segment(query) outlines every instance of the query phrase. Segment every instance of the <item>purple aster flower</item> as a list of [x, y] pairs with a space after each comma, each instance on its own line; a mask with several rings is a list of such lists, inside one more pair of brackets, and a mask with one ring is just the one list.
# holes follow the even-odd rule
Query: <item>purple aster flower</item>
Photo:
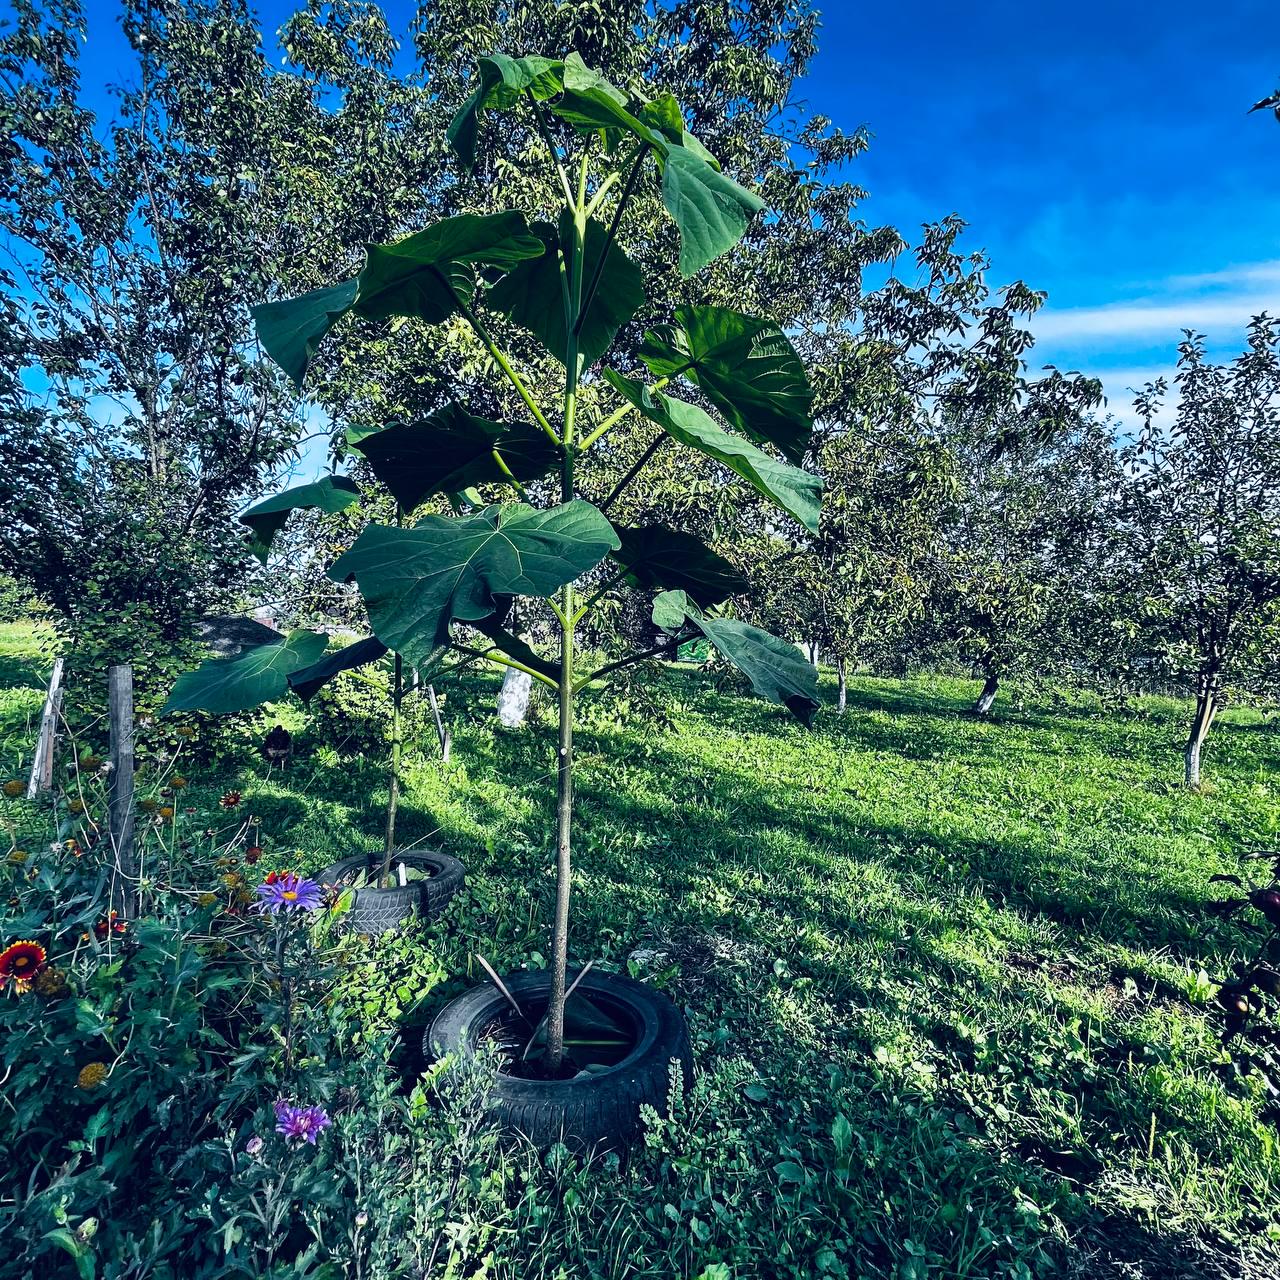
[[257, 905], [259, 910], [275, 915], [282, 911], [291, 912], [299, 910], [315, 911], [323, 907], [323, 891], [321, 886], [313, 880], [300, 878], [293, 872], [272, 872], [256, 890], [260, 900]]
[[276, 1131], [289, 1139], [307, 1142], [314, 1145], [320, 1132], [331, 1125], [331, 1121], [324, 1109], [318, 1106], [298, 1107], [281, 1100], [274, 1104], [276, 1119]]

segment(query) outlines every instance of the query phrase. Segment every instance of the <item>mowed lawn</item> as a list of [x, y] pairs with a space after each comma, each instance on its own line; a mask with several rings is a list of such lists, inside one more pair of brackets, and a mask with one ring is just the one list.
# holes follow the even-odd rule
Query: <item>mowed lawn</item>
[[[708, 672], [671, 667], [649, 689], [676, 727], [597, 697], [580, 725], [573, 961], [630, 971], [664, 986], [689, 1013], [700, 1078], [632, 1161], [591, 1166], [515, 1151], [469, 1173], [450, 1208], [452, 1274], [513, 1277], [1022, 1276], [1273, 1276], [1280, 1267], [1280, 1146], [1261, 1085], [1224, 1081], [1211, 986], [1249, 940], [1207, 911], [1213, 873], [1241, 871], [1241, 856], [1278, 845], [1280, 736], [1260, 715], [1234, 711], [1212, 733], [1202, 794], [1180, 787], [1184, 705], [1147, 698], [1134, 715], [1115, 715], [1088, 698], [1062, 709], [1001, 699], [985, 724], [965, 714], [977, 686], [954, 678], [855, 679], [846, 716], [825, 709], [810, 732], [770, 705], [721, 690]], [[404, 992], [405, 1022], [417, 1025], [478, 974], [477, 953], [501, 971], [544, 963], [552, 899], [553, 728], [546, 708], [521, 732], [496, 729], [493, 681], [476, 677], [447, 694], [454, 758], [443, 766], [425, 733], [410, 764], [400, 824], [403, 843], [441, 846], [465, 859], [471, 888], [449, 916], [420, 935], [442, 980]], [[262, 824], [269, 860], [308, 869], [379, 843], [386, 784], [378, 760], [342, 757], [297, 720], [299, 756], [283, 775], [246, 754], [240, 767], [189, 765], [194, 790], [239, 785]], [[370, 944], [390, 986], [405, 979], [403, 944]], [[0, 694], [10, 741], [31, 698]]]

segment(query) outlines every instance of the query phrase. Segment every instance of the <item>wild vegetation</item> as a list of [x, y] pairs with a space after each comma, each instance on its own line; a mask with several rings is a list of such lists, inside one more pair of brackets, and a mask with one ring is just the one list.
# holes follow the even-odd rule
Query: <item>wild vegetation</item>
[[[1280, 1271], [1280, 737], [1280, 320], [1255, 315], [1227, 360], [1186, 330], [1173, 375], [1136, 393], [1137, 431], [1110, 418], [1097, 380], [1042, 365], [1033, 334], [1046, 294], [979, 250], [982, 232], [950, 213], [908, 235], [863, 221], [856, 162], [870, 141], [803, 106], [819, 19], [808, 1], [422, 0], [402, 42], [378, 6], [354, 0], [301, 8], [273, 39], [243, 0], [121, 0], [131, 62], [110, 122], [90, 108], [80, 0], [14, 0], [0, 46], [0, 634], [0, 1277], [643, 1277], [1257, 1278]], [[574, 987], [587, 977], [639, 989], [680, 1024], [641, 1093], [616, 1106], [612, 1150], [521, 1137], [494, 1099], [503, 1081], [592, 1090], [645, 1035]], [[136, 860], [113, 846], [105, 667], [128, 662], [137, 688]], [[68, 660], [53, 787], [26, 798], [44, 690], [56, 655]], [[436, 1020], [477, 988], [507, 1015], [442, 1045]], [[463, 860], [439, 919], [410, 862], [432, 850]], [[372, 890], [410, 901], [387, 934], [351, 927]], [[228, 657], [255, 611], [280, 631]]]
[[[297, 765], [272, 773], [248, 750], [213, 768], [199, 763], [202, 739], [157, 741], [159, 760], [181, 744], [174, 767], [144, 774], [175, 817], [155, 820], [158, 841], [188, 849], [179, 885], [156, 875], [159, 916], [105, 972], [86, 943], [55, 959], [76, 992], [60, 1022], [50, 1002], [3, 1001], [8, 1062], [33, 1033], [61, 1050], [40, 1075], [18, 1070], [7, 1085], [9, 1274], [52, 1274], [63, 1231], [100, 1256], [185, 1257], [189, 1276], [220, 1265], [257, 1275], [308, 1247], [360, 1275], [436, 1261], [440, 1273], [643, 1275], [1125, 1275], [1269, 1275], [1276, 1264], [1279, 1161], [1268, 1094], [1226, 1072], [1215, 986], [1257, 941], [1205, 909], [1219, 891], [1208, 879], [1276, 841], [1275, 739], [1257, 714], [1224, 712], [1215, 792], [1189, 793], [1167, 773], [1187, 706], [1149, 697], [1120, 720], [1085, 696], [1052, 707], [1034, 699], [983, 722], [965, 714], [976, 685], [961, 679], [851, 679], [846, 716], [825, 712], [810, 732], [764, 704], [728, 701], [710, 676], [686, 666], [661, 678], [676, 729], [593, 703], [579, 728], [582, 884], [572, 955], [645, 976], [690, 1011], [699, 1080], [625, 1166], [498, 1149], [456, 1092], [445, 1110], [395, 1083], [419, 1070], [412, 1033], [384, 1042], [385, 1032], [414, 1026], [474, 975], [477, 952], [504, 972], [545, 965], [554, 805], [544, 782], [553, 708], [536, 703], [530, 732], [492, 732], [493, 679], [474, 677], [449, 697], [457, 747], [447, 767], [426, 751], [407, 760], [400, 824], [406, 843], [444, 844], [466, 859], [470, 885], [460, 911], [420, 932], [360, 942], [331, 1004], [309, 1016], [306, 1032], [326, 1053], [303, 1077], [334, 1123], [312, 1150], [273, 1136], [272, 991], [228, 965], [215, 940], [237, 941], [200, 894], [227, 901], [226, 875], [254, 876], [234, 835], [250, 812], [262, 867], [319, 868], [340, 848], [377, 847], [385, 774], [299, 728]], [[142, 1150], [182, 1175], [167, 1199], [147, 1200], [97, 1174]], [[78, 868], [40, 848], [7, 873], [28, 912]], [[7, 759], [21, 754], [35, 693], [7, 701]], [[47, 831], [45, 813], [11, 800], [5, 817], [29, 847]], [[76, 897], [59, 897], [60, 924], [82, 930]], [[194, 1053], [206, 1068], [173, 1080], [174, 1055]], [[74, 1079], [93, 1060], [110, 1073], [89, 1091]], [[169, 1108], [164, 1141], [151, 1129], [154, 1106]], [[231, 1037], [222, 1009], [246, 1001]], [[80, 839], [87, 822], [58, 810]], [[233, 786], [240, 808], [219, 807]]]

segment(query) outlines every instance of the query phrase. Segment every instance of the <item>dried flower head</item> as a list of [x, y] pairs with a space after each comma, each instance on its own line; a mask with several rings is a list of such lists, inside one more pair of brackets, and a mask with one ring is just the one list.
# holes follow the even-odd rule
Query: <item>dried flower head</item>
[[150, 814], [156, 812], [159, 807], [158, 801], [152, 798], [146, 798], [139, 801], [138, 808], [144, 813]]
[[84, 801], [78, 797], [70, 799], [67, 806], [69, 812], [76, 815], [82, 814], [86, 811], [86, 806]]
[[25, 785], [20, 779], [10, 779], [3, 784], [3, 793], [6, 797], [15, 798], [22, 796], [25, 790]]
[[77, 1080], [77, 1088], [88, 1091], [98, 1088], [106, 1079], [109, 1073], [107, 1065], [100, 1061], [94, 1061], [87, 1064], [80, 1070]]
[[218, 896], [211, 892], [203, 892], [198, 895], [196, 901], [198, 906], [204, 908], [211, 906], [218, 902]]
[[28, 859], [29, 855], [27, 851], [15, 848], [8, 853], [7, 858], [7, 862], [12, 865], [24, 865]]
[[195, 737], [197, 732], [195, 728], [191, 726], [184, 725], [178, 727], [174, 730], [175, 734], [181, 738], [190, 739]]
[[170, 780], [170, 787], [175, 790], [180, 790], [185, 788], [190, 784], [186, 777], [179, 775], [174, 775]]
[[244, 855], [244, 859], [247, 864], [252, 865], [256, 864], [261, 858], [264, 850], [258, 845], [253, 845], [246, 849]]
[[175, 809], [171, 806], [165, 805], [158, 808], [158, 816], [163, 820], [167, 821], [172, 820], [175, 816]]
[[61, 970], [51, 966], [41, 971], [37, 976], [32, 984], [32, 988], [37, 995], [47, 999], [53, 999], [67, 994], [69, 987], [66, 974]]

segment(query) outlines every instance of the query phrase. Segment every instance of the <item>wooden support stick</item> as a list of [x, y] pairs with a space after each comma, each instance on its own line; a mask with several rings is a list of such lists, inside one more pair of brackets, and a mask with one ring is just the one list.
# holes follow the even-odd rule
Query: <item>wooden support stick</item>
[[132, 668], [122, 664], [108, 667], [108, 701], [110, 739], [109, 832], [113, 864], [111, 870], [111, 904], [122, 920], [137, 915], [138, 874], [134, 835], [134, 732]]
[[51, 790], [53, 783], [53, 773], [58, 723], [62, 698], [61, 684], [65, 660], [59, 656], [55, 661], [42, 713], [36, 751], [26, 793], [27, 800], [34, 799], [38, 792]]

